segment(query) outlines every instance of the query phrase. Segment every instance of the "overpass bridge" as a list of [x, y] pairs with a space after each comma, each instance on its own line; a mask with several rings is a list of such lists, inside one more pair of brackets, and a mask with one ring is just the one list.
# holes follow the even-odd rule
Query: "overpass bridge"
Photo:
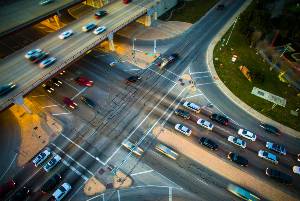
[[[2, 85], [10, 82], [14, 82], [17, 84], [17, 88], [9, 93], [5, 96], [0, 98], [0, 111], [14, 103], [23, 105], [23, 96], [52, 76], [80, 57], [103, 41], [108, 38], [111, 50], [113, 50], [113, 37], [114, 33], [135, 20], [146, 14], [146, 24], [149, 23], [150, 17], [156, 13], [157, 2], [153, 0], [135, 0], [126, 5], [121, 2], [123, 1], [117, 1], [104, 7], [109, 13], [107, 16], [99, 20], [94, 19], [94, 13], [85, 16], [71, 23], [62, 29], [46, 36], [24, 48], [12, 54], [0, 61], [0, 85]], [[50, 53], [48, 54], [57, 58], [56, 63], [49, 67], [44, 69], [39, 68], [38, 65], [32, 63], [23, 57], [28, 50], [39, 48]], [[97, 26], [106, 26], [107, 30], [103, 34], [95, 35], [91, 32], [85, 33], [80, 28], [90, 22], [94, 22]], [[62, 32], [71, 28], [74, 32], [74, 35], [67, 39], [63, 40], [59, 39], [58, 35]]]

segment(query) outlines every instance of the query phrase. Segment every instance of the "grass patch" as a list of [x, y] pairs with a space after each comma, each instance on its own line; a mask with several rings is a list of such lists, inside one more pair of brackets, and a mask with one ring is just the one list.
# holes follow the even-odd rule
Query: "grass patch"
[[[169, 20], [170, 21], [179, 21], [191, 23], [195, 23], [198, 20], [212, 7], [219, 1], [216, 0], [193, 0], [191, 1], [179, 2], [177, 6], [174, 9], [172, 16]], [[160, 17], [161, 20], [165, 20], [169, 18], [171, 11], [171, 10], [166, 13]]]
[[[263, 61], [262, 57], [256, 53], [255, 49], [250, 48], [245, 36], [239, 33], [238, 29], [235, 29], [227, 46], [221, 48], [221, 41], [217, 44], [214, 50], [214, 58], [218, 58], [218, 61], [214, 60], [214, 64], [217, 72], [220, 78], [228, 88], [231, 91], [239, 98], [257, 111], [272, 119], [296, 130], [300, 132], [300, 116], [296, 117], [290, 114], [290, 111], [300, 107], [300, 97], [296, 95], [299, 93], [296, 89], [290, 87], [285, 83], [280, 82], [278, 78], [278, 73], [274, 71], [269, 71], [269, 64]], [[262, 89], [284, 98], [287, 100], [286, 107], [276, 106], [273, 110], [272, 107], [273, 103], [270, 102], [255, 96], [251, 94], [252, 89], [254, 86]], [[258, 72], [264, 75], [264, 82], [253, 81], [249, 82], [239, 70], [239, 65], [245, 65], [251, 72]], [[231, 63], [231, 58], [233, 54], [239, 55], [236, 63]], [[227, 41], [228, 33], [224, 37]]]

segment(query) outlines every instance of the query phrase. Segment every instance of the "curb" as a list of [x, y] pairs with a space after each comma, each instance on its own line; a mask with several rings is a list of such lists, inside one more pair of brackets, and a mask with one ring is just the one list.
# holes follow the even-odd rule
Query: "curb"
[[236, 17], [241, 13], [249, 6], [252, 1], [248, 0], [237, 12], [225, 25], [214, 38], [211, 42], [208, 47], [208, 50], [206, 56], [207, 61], [209, 70], [211, 73], [212, 77], [214, 77], [216, 81], [217, 87], [233, 102], [239, 107], [243, 110], [245, 111], [253, 117], [258, 120], [266, 123], [271, 124], [277, 127], [282, 131], [284, 131], [284, 133], [297, 138], [300, 138], [300, 132], [297, 131], [271, 119], [256, 111], [256, 110], [252, 108], [241, 100], [230, 91], [220, 79], [215, 69], [213, 61], [213, 52], [216, 45], [222, 37], [229, 29], [233, 23]]

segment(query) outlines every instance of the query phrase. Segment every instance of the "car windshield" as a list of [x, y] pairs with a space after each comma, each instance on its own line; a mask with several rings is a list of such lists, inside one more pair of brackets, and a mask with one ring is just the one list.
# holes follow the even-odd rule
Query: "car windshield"
[[269, 154], [267, 152], [263, 152], [263, 156], [268, 158]]

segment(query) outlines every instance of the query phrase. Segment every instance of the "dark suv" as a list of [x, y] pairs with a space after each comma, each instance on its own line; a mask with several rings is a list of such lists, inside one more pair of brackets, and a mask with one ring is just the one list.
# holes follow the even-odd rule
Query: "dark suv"
[[241, 166], [247, 166], [248, 164], [248, 160], [245, 158], [235, 153], [231, 152], [227, 155], [227, 157], [228, 159]]
[[226, 117], [215, 113], [211, 115], [210, 118], [210, 119], [219, 123], [226, 126], [229, 124], [229, 119]]
[[261, 123], [258, 125], [264, 129], [264, 130], [268, 132], [276, 135], [280, 135], [280, 130], [277, 128], [271, 125], [263, 123]]
[[10, 201], [23, 201], [27, 199], [31, 192], [31, 189], [28, 188], [24, 186], [23, 188], [22, 188], [18, 191], [11, 197]]
[[183, 117], [185, 119], [189, 119], [190, 117], [190, 113], [186, 111], [179, 109], [177, 109], [177, 111], [176, 109], [174, 113], [179, 116]]
[[273, 169], [269, 168], [266, 168], [266, 175], [281, 183], [287, 184], [291, 184], [292, 182], [292, 178], [291, 176], [284, 173], [278, 170]]
[[215, 150], [219, 147], [218, 146], [215, 142], [210, 139], [205, 137], [201, 137], [199, 141], [199, 143], [211, 149], [211, 150]]
[[41, 188], [41, 191], [47, 193], [48, 193], [52, 190], [59, 184], [62, 179], [62, 177], [58, 174], [56, 174], [52, 177], [45, 183], [44, 184]]
[[94, 101], [89, 98], [85, 96], [81, 96], [81, 98], [80, 98], [83, 103], [84, 103], [89, 107], [93, 109], [98, 105], [94, 102]]

